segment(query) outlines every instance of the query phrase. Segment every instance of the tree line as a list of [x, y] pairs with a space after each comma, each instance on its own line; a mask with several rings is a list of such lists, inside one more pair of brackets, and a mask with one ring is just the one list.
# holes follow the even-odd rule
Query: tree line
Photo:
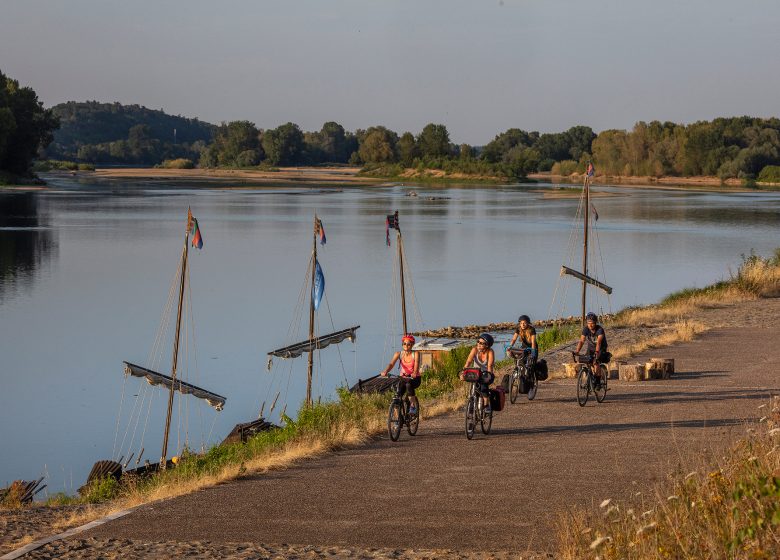
[[292, 121], [275, 128], [262, 129], [246, 119], [216, 125], [138, 106], [95, 102], [67, 102], [45, 110], [32, 88], [24, 88], [0, 72], [0, 170], [17, 175], [29, 174], [34, 157], [93, 164], [125, 164], [156, 165], [172, 162], [185, 167], [237, 167], [342, 164], [360, 165], [368, 173], [387, 176], [401, 175], [411, 169], [421, 173], [433, 169], [464, 175], [515, 178], [542, 171], [564, 176], [584, 172], [589, 160], [595, 164], [598, 174], [632, 176], [682, 176], [715, 175], [723, 179], [776, 179], [780, 162], [780, 119], [747, 117], [720, 118], [685, 125], [671, 122], [637, 122], [631, 131], [611, 129], [597, 134], [588, 126], [575, 126], [561, 133], [542, 133], [510, 127], [484, 146], [453, 143], [444, 124], [429, 123], [418, 133], [399, 133], [380, 125], [350, 132], [337, 122], [327, 121], [319, 131], [304, 131]]

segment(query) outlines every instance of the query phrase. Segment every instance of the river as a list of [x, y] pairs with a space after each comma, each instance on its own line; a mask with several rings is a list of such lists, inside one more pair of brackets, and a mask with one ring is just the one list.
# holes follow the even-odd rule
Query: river
[[[522, 312], [535, 320], [579, 312], [579, 286], [558, 276], [561, 263], [580, 268], [581, 239], [571, 237], [579, 201], [575, 192], [548, 184], [489, 186], [290, 187], [225, 190], [219, 183], [193, 188], [185, 183], [126, 180], [101, 181], [55, 176], [47, 189], [27, 192], [0, 190], [0, 487], [17, 478], [47, 476], [48, 492], [75, 492], [94, 461], [141, 451], [153, 462], [159, 458], [166, 401], [165, 393], [135, 378], [124, 378], [122, 362], [148, 363], [181, 254], [188, 206], [198, 220], [204, 241], [203, 250], [190, 250], [191, 308], [182, 344], [182, 364], [190, 381], [227, 397], [225, 409], [219, 413], [193, 397], [175, 401], [172, 452], [186, 444], [194, 449], [220, 441], [235, 424], [256, 418], [264, 400], [267, 412], [278, 390], [282, 394], [270, 420], [277, 421], [284, 400], [292, 417], [305, 393], [306, 360], [276, 360], [271, 374], [266, 371], [267, 352], [306, 337], [307, 309], [290, 333], [311, 253], [313, 212], [321, 217], [328, 239], [318, 252], [326, 283], [326, 299], [318, 312], [319, 333], [360, 324], [357, 341], [323, 349], [316, 358], [315, 395], [333, 399], [337, 387], [377, 373], [399, 342], [398, 296], [393, 296], [395, 235], [386, 247], [385, 215], [398, 210], [417, 306], [410, 305], [410, 323], [414, 329], [513, 320]], [[599, 216], [591, 264], [614, 290], [610, 299], [592, 299], [588, 307], [600, 312], [654, 302], [673, 291], [725, 279], [751, 250], [768, 256], [780, 243], [780, 193], [722, 193], [609, 186], [594, 188], [593, 205]], [[152, 364], [170, 374], [171, 332], [169, 328]]]

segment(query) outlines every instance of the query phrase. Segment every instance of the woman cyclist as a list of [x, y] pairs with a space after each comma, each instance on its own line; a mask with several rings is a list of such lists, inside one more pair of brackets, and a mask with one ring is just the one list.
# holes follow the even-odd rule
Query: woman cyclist
[[389, 371], [392, 369], [397, 361], [399, 365], [399, 396], [402, 397], [407, 391], [410, 399], [410, 407], [409, 414], [412, 415], [416, 414], [418, 409], [418, 401], [414, 390], [419, 387], [421, 383], [421, 375], [419, 369], [419, 358], [418, 353], [412, 350], [415, 340], [414, 336], [406, 333], [402, 338], [402, 351], [396, 352], [388, 365], [379, 375], [387, 376]]
[[536, 337], [536, 330], [531, 324], [529, 316], [525, 315], [521, 315], [518, 319], [518, 326], [507, 348], [507, 355], [509, 349], [512, 349], [515, 343], [519, 338], [521, 349], [528, 349], [528, 356], [526, 362], [526, 367], [530, 370], [535, 364], [538, 357], [538, 347]]
[[476, 367], [483, 373], [479, 382], [480, 391], [483, 395], [483, 399], [484, 409], [486, 413], [491, 413], [491, 408], [488, 393], [490, 384], [494, 381], [495, 377], [493, 371], [495, 356], [492, 347], [494, 340], [490, 334], [486, 333], [481, 333], [478, 338], [477, 345], [471, 350], [463, 368]]

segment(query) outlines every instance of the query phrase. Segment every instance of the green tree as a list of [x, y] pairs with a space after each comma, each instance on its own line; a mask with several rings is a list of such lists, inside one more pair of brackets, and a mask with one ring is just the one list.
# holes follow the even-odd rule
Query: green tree
[[420, 153], [414, 135], [410, 132], [405, 132], [398, 141], [397, 147], [399, 162], [402, 165], [407, 168], [412, 166], [415, 159], [419, 157]]
[[[509, 150], [519, 145], [526, 147], [531, 147], [538, 138], [538, 133], [534, 133], [529, 133], [520, 129], [512, 128], [496, 136], [495, 139], [486, 145], [482, 152], [481, 157], [488, 162], [495, 163], [502, 161]], [[536, 138], [532, 135], [536, 134]]]
[[300, 162], [304, 146], [304, 141], [303, 134], [297, 124], [289, 122], [274, 129], [268, 130], [262, 135], [261, 143], [269, 162], [273, 165], [293, 165]]
[[32, 162], [41, 147], [45, 147], [51, 142], [53, 132], [60, 124], [50, 109], [45, 109], [32, 88], [19, 86], [18, 81], [9, 78], [0, 71], [0, 170], [4, 170], [13, 174], [26, 175], [30, 173]]
[[396, 145], [398, 141], [398, 137], [396, 133], [382, 126], [378, 126], [370, 128], [357, 137], [362, 137], [358, 151], [359, 156], [362, 161], [366, 163], [391, 163], [396, 161]]
[[422, 157], [427, 158], [437, 158], [446, 157], [451, 154], [449, 135], [445, 125], [429, 123], [424, 127], [417, 140], [417, 144]]

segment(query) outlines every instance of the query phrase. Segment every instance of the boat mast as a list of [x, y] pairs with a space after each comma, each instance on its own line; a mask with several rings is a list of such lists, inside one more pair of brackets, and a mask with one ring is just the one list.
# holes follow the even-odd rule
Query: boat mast
[[[590, 196], [589, 191], [590, 177], [586, 176], [584, 186], [585, 209], [584, 212], [584, 232], [583, 255], [583, 273], [587, 278], [588, 272], [588, 252], [589, 220], [589, 209], [590, 205], [589, 198]], [[582, 289], [581, 320], [581, 324], [584, 328], [585, 323], [586, 307], [586, 300], [587, 282], [583, 278]]]
[[405, 335], [409, 333], [407, 322], [407, 318], [405, 294], [404, 273], [404, 255], [400, 225], [398, 225], [397, 231], [397, 235], [400, 270], [400, 278], [401, 300], [402, 311], [403, 329], [403, 334]]
[[314, 316], [315, 312], [314, 303], [314, 298], [315, 278], [317, 259], [317, 252], [316, 245], [318, 224], [316, 212], [314, 216], [313, 237], [312, 262], [310, 301], [309, 326], [309, 342], [310, 346], [308, 359], [307, 378], [306, 406], [311, 408], [312, 402], [311, 391], [313, 372], [314, 338]]
[[192, 214], [188, 207], [188, 216], [183, 250], [181, 260], [181, 272], [178, 303], [177, 319], [173, 351], [172, 366], [172, 371], [171, 375], [172, 381], [169, 394], [163, 444], [161, 455], [160, 468], [164, 469], [166, 465], [167, 450], [168, 444], [173, 402], [177, 368], [183, 301], [185, 283], [188, 260], [188, 244], [192, 221]]

